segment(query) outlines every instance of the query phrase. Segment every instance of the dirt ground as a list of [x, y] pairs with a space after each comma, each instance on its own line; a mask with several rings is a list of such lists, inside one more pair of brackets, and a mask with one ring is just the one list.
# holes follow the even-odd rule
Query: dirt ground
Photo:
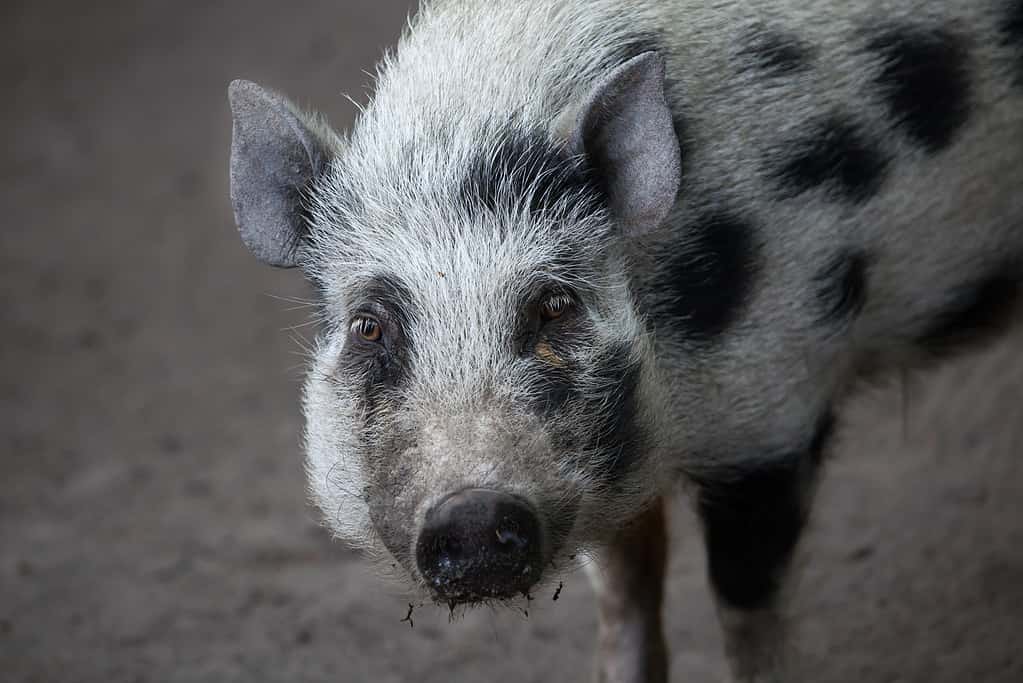
[[[395, 41], [409, 6], [396, 0], [164, 2], [123, 0], [103, 3], [7, 2], [0, 8], [2, 105], [0, 281], [0, 682], [290, 681], [585, 681], [590, 673], [595, 619], [588, 583], [582, 575], [567, 581], [559, 601], [538, 595], [528, 618], [511, 611], [478, 611], [451, 625], [444, 610], [419, 609], [410, 630], [401, 588], [380, 581], [357, 555], [327, 540], [305, 498], [298, 441], [301, 352], [292, 329], [307, 316], [286, 299], [309, 295], [298, 274], [259, 267], [236, 236], [227, 197], [228, 113], [224, 87], [233, 77], [247, 77], [285, 90], [345, 127], [355, 111], [340, 93], [364, 100], [369, 69], [384, 46]], [[839, 452], [827, 473], [809, 536], [798, 557], [803, 570], [791, 606], [803, 681], [824, 682], [1023, 682], [1023, 333], [907, 386], [876, 390], [853, 407], [843, 422]], [[667, 615], [674, 681], [723, 681], [726, 675], [693, 518], [678, 504]]]

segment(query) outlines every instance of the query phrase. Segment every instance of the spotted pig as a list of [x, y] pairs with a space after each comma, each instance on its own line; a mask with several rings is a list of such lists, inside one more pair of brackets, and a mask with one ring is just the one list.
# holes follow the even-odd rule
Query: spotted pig
[[666, 681], [667, 656], [660, 618], [666, 555], [663, 498], [686, 484], [702, 521], [709, 569], [736, 681], [786, 681], [781, 599], [788, 563], [810, 513], [812, 493], [846, 400], [864, 378], [930, 364], [1005, 328], [1018, 308], [1023, 265], [1023, 0], [438, 0], [423, 4], [395, 51], [380, 63], [374, 97], [346, 136], [251, 81], [232, 82], [231, 197], [242, 240], [259, 259], [277, 267], [299, 267], [318, 291], [322, 326], [304, 390], [308, 485], [331, 533], [381, 559], [426, 598], [452, 607], [517, 599], [591, 557], [600, 615], [599, 681]]

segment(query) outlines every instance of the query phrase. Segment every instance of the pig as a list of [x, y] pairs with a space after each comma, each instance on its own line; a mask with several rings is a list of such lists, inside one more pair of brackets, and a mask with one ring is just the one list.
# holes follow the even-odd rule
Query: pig
[[787, 574], [845, 403], [863, 381], [928, 365], [1005, 330], [1019, 310], [1023, 253], [1023, 0], [750, 0], [706, 3], [687, 0], [439, 0], [424, 3], [395, 50], [382, 59], [372, 99], [347, 136], [272, 91], [246, 81], [232, 82], [231, 199], [241, 238], [258, 259], [277, 267], [300, 267], [317, 292], [321, 326], [303, 392], [309, 490], [331, 533], [381, 561], [425, 598], [453, 608], [516, 600], [590, 558], [599, 613], [598, 681], [667, 681], [667, 652], [661, 617], [667, 551], [664, 500], [684, 489], [701, 519], [708, 571], [735, 681], [787, 681], [783, 603]]

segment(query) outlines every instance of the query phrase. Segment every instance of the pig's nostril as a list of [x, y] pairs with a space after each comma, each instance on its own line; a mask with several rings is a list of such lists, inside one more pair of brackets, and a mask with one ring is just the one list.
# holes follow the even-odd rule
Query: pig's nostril
[[528, 539], [523, 537], [518, 531], [517, 525], [513, 526], [508, 526], [505, 519], [505, 525], [497, 528], [495, 533], [497, 542], [501, 548], [507, 551], [516, 551], [522, 548], [528, 544]]
[[540, 577], [542, 539], [539, 521], [529, 505], [514, 496], [487, 489], [466, 489], [450, 496], [428, 512], [416, 548], [417, 563], [423, 576], [433, 588], [437, 598], [449, 601], [466, 602], [490, 598], [505, 598], [526, 592]]

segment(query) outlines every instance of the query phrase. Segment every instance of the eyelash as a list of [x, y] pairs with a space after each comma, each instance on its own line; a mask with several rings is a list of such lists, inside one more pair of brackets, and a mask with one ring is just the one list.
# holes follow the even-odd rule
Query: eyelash
[[372, 343], [381, 343], [383, 332], [380, 322], [375, 317], [367, 315], [359, 315], [354, 317], [349, 328], [351, 334], [355, 336], [361, 341]]
[[574, 301], [568, 294], [560, 293], [546, 297], [540, 304], [539, 309], [541, 319], [545, 321], [550, 321], [558, 319], [562, 317], [572, 308]]

